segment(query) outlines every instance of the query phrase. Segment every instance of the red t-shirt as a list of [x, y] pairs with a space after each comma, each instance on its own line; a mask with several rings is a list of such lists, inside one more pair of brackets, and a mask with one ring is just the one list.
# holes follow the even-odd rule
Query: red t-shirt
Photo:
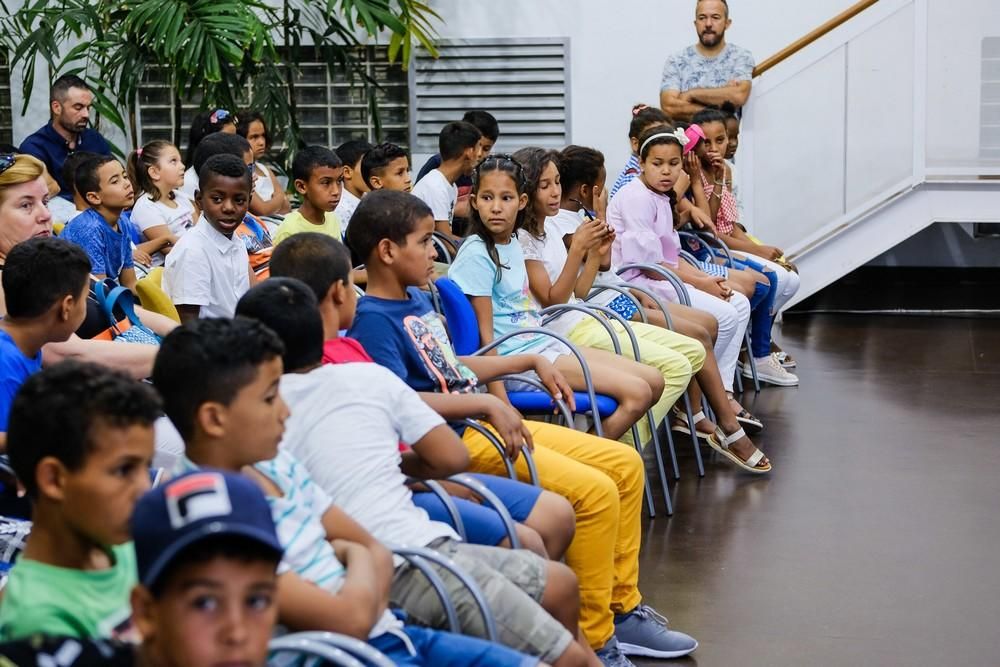
[[373, 363], [373, 360], [367, 353], [359, 342], [353, 339], [344, 337], [339, 337], [325, 342], [324, 346], [322, 362], [325, 364], [337, 364], [361, 362]]

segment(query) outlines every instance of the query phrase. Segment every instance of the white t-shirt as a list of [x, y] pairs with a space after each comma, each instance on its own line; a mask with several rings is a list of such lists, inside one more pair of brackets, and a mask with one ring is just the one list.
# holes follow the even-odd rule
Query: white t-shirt
[[74, 203], [59, 196], [51, 198], [46, 206], [55, 220], [60, 222], [67, 223], [81, 212], [77, 210]]
[[[548, 222], [553, 218], [547, 218], [544, 227], [546, 236], [539, 240], [522, 228], [517, 234], [517, 240], [520, 244], [524, 253], [525, 262], [532, 261], [541, 261], [551, 282], [555, 283], [562, 272], [568, 260], [568, 252], [562, 239], [563, 233]], [[564, 336], [588, 316], [579, 312], [567, 312], [544, 326]], [[567, 302], [573, 304], [580, 301], [572, 294]]]
[[192, 202], [195, 198], [195, 194], [199, 186], [199, 179], [198, 175], [195, 171], [193, 165], [185, 171], [184, 182], [180, 189]]
[[[551, 227], [561, 236], [575, 233], [584, 220], [581, 212], [575, 212], [564, 209], [560, 209], [557, 215], [546, 219], [545, 228], [548, 233]], [[599, 271], [595, 278], [595, 283], [605, 283], [615, 285], [628, 286], [628, 283], [615, 273], [613, 265], [608, 271]], [[589, 301], [597, 304], [606, 306], [620, 296], [620, 292], [605, 289]]]
[[[133, 206], [130, 220], [143, 234], [147, 229], [163, 225], [167, 225], [169, 232], [179, 238], [194, 225], [194, 209], [191, 201], [181, 190], [174, 190], [176, 207], [171, 208], [161, 200], [155, 202], [145, 193], [138, 198]], [[158, 252], [152, 255], [154, 267], [163, 265], [165, 257], [162, 253]]]
[[341, 199], [334, 212], [340, 221], [342, 234], [346, 234], [347, 229], [354, 212], [361, 200], [345, 187], [342, 191]]
[[253, 186], [253, 193], [259, 197], [262, 201], [270, 201], [273, 197], [275, 193], [274, 185], [271, 179], [271, 173], [268, 167], [260, 162], [255, 162], [255, 168]]
[[420, 198], [430, 207], [435, 221], [447, 221], [451, 225], [458, 196], [458, 189], [456, 185], [449, 182], [440, 169], [433, 169], [417, 182], [411, 193]]
[[175, 305], [201, 305], [199, 318], [213, 317], [233, 318], [235, 313], [237, 302], [250, 288], [248, 253], [244, 242], [235, 234], [230, 238], [217, 231], [206, 219], [185, 234], [167, 257], [162, 280], [164, 290]]
[[424, 546], [441, 537], [460, 539], [450, 526], [430, 520], [426, 512], [415, 505], [400, 466], [399, 442], [414, 443], [445, 421], [427, 406], [412, 389], [388, 369], [373, 363], [350, 363], [324, 366], [303, 374], [288, 373], [282, 377], [280, 391], [291, 412], [280, 448], [290, 452], [305, 466], [313, 480], [350, 516], [381, 542], [401, 545]]

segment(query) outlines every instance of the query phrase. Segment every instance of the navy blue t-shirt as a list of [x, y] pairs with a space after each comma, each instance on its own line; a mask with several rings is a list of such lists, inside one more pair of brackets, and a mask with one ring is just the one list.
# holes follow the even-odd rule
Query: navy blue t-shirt
[[375, 362], [389, 369], [415, 391], [428, 392], [470, 393], [476, 391], [479, 386], [477, 377], [470, 369], [458, 360], [442, 319], [434, 310], [428, 296], [416, 288], [410, 287], [407, 300], [393, 300], [367, 296], [360, 299], [352, 328], [347, 335], [359, 341]]
[[94, 128], [86, 128], [77, 138], [74, 148], [70, 149], [68, 142], [52, 127], [51, 121], [26, 138], [19, 147], [19, 152], [31, 155], [44, 162], [50, 175], [60, 186], [59, 196], [72, 201], [72, 195], [62, 177], [63, 164], [70, 153], [80, 151], [91, 152], [102, 155], [112, 155], [111, 147], [105, 138]]

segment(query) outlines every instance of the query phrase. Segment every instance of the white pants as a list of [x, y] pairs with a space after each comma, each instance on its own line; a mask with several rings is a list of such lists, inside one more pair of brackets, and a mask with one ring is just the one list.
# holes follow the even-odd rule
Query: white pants
[[792, 271], [786, 269], [774, 262], [752, 254], [747, 253], [752, 260], [766, 266], [768, 270], [772, 271], [776, 274], [778, 282], [777, 291], [771, 315], [777, 315], [785, 304], [798, 292], [800, 285], [800, 278], [798, 274]]
[[725, 390], [732, 393], [737, 361], [750, 318], [751, 309], [749, 301], [743, 294], [734, 293], [728, 302], [687, 285], [687, 289], [693, 308], [709, 312], [718, 321], [718, 335], [714, 350]]

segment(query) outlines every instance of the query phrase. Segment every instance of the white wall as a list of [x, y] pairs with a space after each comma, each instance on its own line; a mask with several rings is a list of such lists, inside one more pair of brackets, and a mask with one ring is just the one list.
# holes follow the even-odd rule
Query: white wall
[[[662, 65], [668, 54], [694, 42], [694, 0], [618, 0], [610, 3], [591, 0], [505, 0], [501, 3], [486, 0], [431, 0], [430, 5], [445, 19], [439, 30], [441, 38], [508, 37], [570, 37], [570, 116], [571, 138], [574, 143], [593, 146], [606, 153], [609, 174], [612, 179], [628, 156], [627, 132], [630, 107], [639, 101], [657, 105]], [[729, 0], [733, 24], [726, 39], [752, 50], [758, 63], [854, 3], [850, 0], [814, 0], [790, 3], [786, 0]], [[421, 156], [414, 156], [416, 166], [422, 163]]]

